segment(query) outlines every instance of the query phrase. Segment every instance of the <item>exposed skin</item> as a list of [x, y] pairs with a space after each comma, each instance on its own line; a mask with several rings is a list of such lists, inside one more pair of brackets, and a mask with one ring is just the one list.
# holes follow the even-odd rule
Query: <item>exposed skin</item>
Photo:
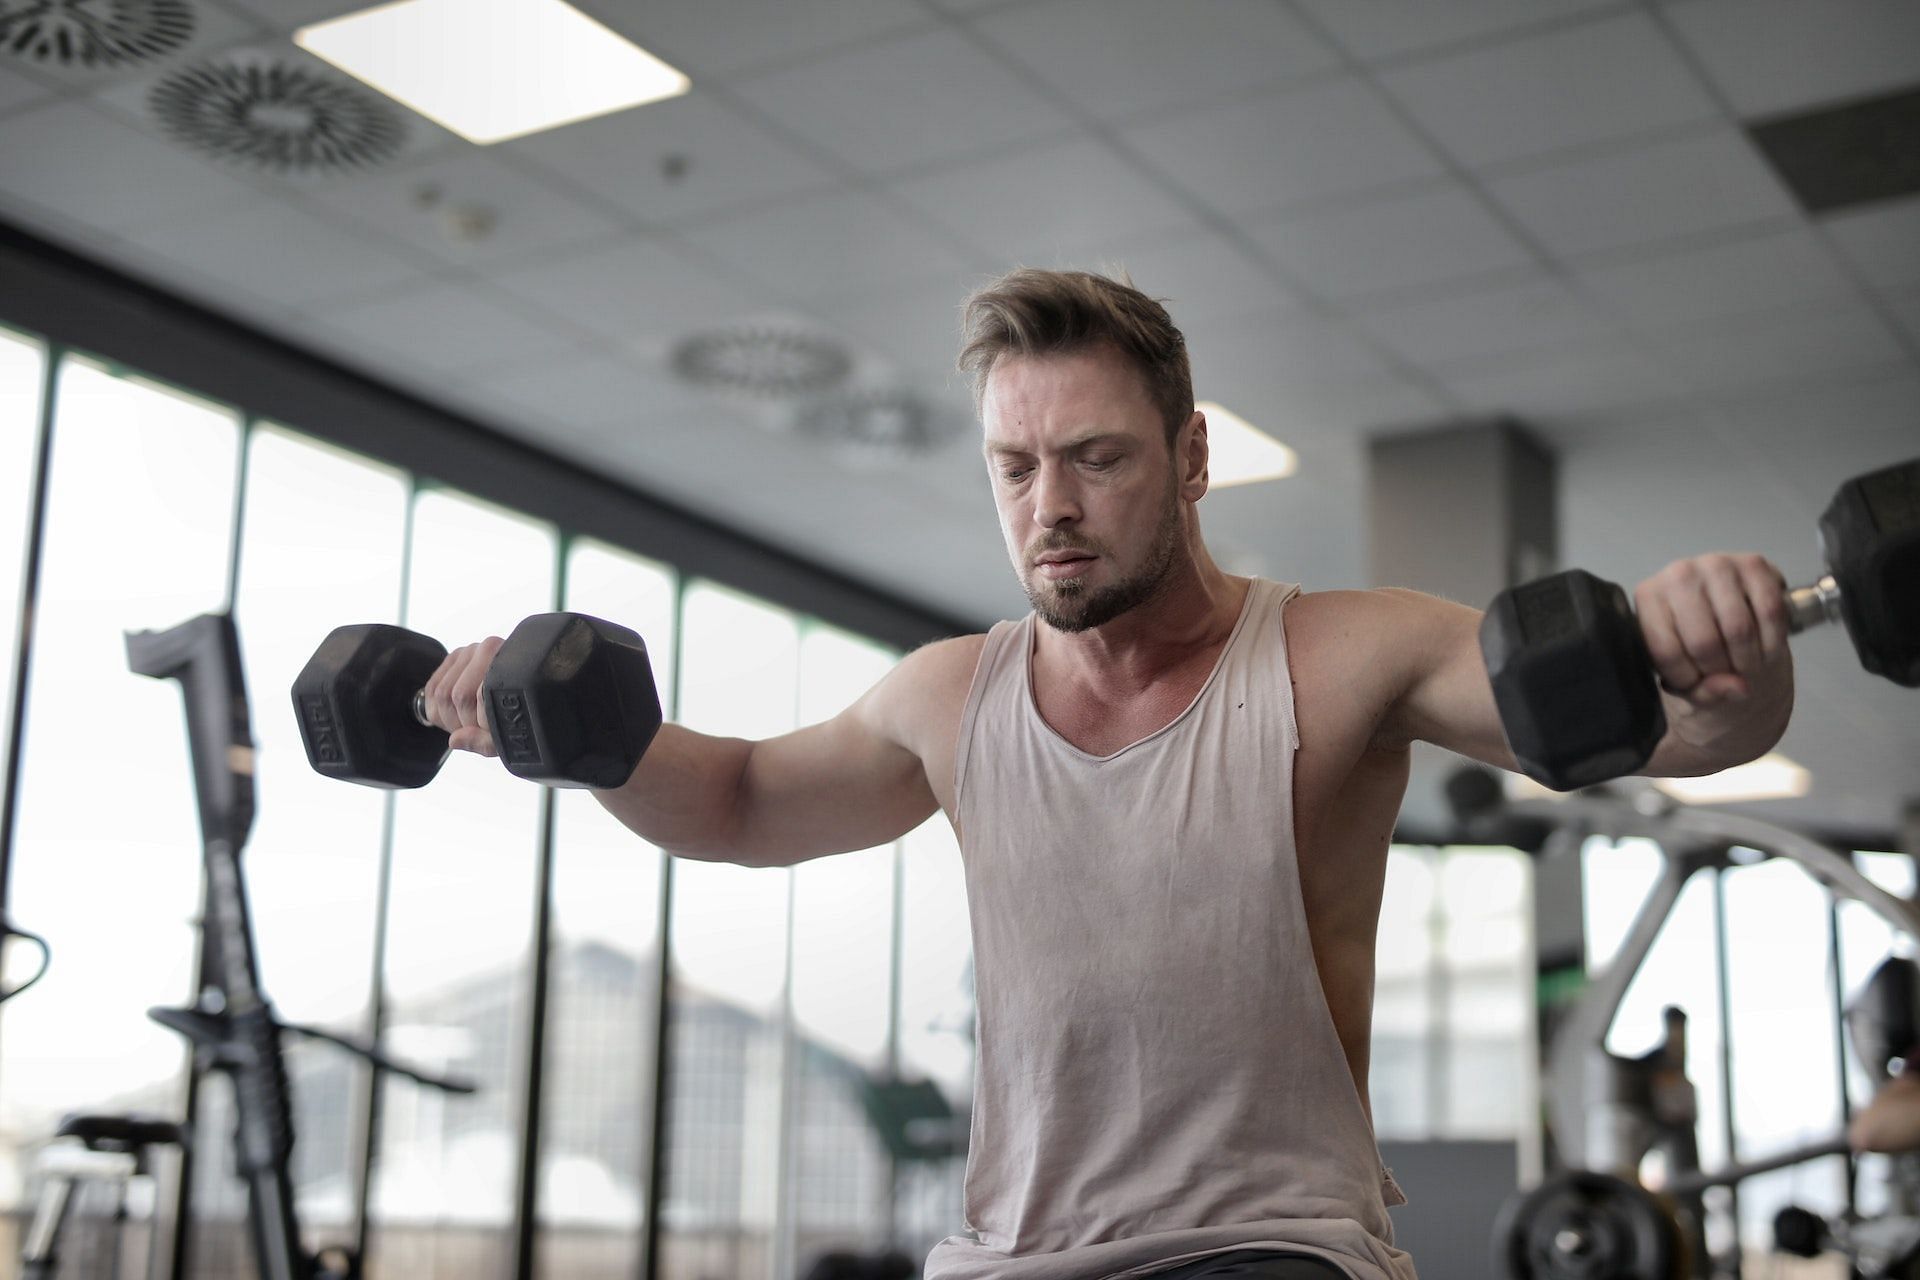
[[[980, 406], [988, 474], [1008, 556], [1039, 617], [1033, 678], [1039, 711], [1055, 731], [1090, 754], [1107, 755], [1166, 726], [1196, 698], [1235, 624], [1251, 581], [1221, 571], [1202, 541], [1197, 505], [1208, 490], [1207, 422], [1195, 411], [1172, 442], [1138, 375], [1112, 349], [996, 362]], [[1423, 739], [1508, 770], [1512, 768], [1478, 647], [1479, 611], [1404, 589], [1305, 592], [1286, 606], [1284, 621], [1301, 743], [1294, 770], [1294, 832], [1314, 953], [1349, 1066], [1365, 1099], [1376, 930], [1391, 834], [1407, 781], [1411, 742]], [[916, 650], [847, 710], [827, 722], [762, 742], [717, 738], [666, 725], [625, 787], [595, 794], [609, 812], [650, 842], [681, 856], [769, 867], [887, 843], [943, 810], [960, 837], [952, 781], [959, 720], [985, 637], [971, 634]], [[1675, 562], [1636, 589], [1638, 613], [1666, 691], [1670, 728], [1646, 772], [1667, 777], [1708, 773], [1759, 756], [1779, 739], [1792, 705], [1793, 687], [1781, 574], [1758, 555], [1711, 555]], [[455, 651], [428, 685], [428, 708], [458, 748], [492, 754], [478, 693], [497, 638]], [[1093, 557], [1073, 578], [1050, 578], [1037, 561], [1065, 551]]]

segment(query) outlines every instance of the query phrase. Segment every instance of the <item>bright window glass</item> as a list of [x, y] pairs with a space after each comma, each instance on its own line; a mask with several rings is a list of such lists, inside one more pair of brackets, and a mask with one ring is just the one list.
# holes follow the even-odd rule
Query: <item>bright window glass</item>
[[184, 1044], [145, 1016], [148, 1007], [191, 1002], [202, 849], [180, 685], [129, 673], [122, 632], [166, 628], [225, 605], [239, 440], [238, 423], [229, 411], [71, 357], [60, 368], [41, 583], [35, 620], [9, 909], [18, 924], [48, 937], [54, 957], [44, 982], [0, 1011], [0, 1199], [19, 1204], [23, 1160], [67, 1111], [139, 1109], [178, 1116], [182, 1112]]
[[[696, 1280], [705, 1275], [756, 1276], [771, 1271], [780, 1182], [780, 1132], [785, 1080], [782, 1023], [788, 968], [791, 871], [682, 859], [675, 862], [671, 933], [673, 1019], [669, 1076], [669, 1143], [658, 1274], [668, 1280]], [[690, 584], [684, 600], [680, 721], [693, 730], [718, 736], [762, 740], [794, 729], [798, 710], [799, 627], [787, 612], [709, 583]]]
[[[397, 796], [386, 932], [387, 1047], [418, 1065], [466, 1075], [481, 1086], [477, 1096], [451, 1097], [396, 1081], [385, 1085], [371, 1207], [374, 1228], [369, 1266], [377, 1280], [467, 1277], [496, 1269], [510, 1241], [520, 1144], [532, 929], [537, 896], [542, 789], [508, 776], [499, 761], [461, 752], [449, 758], [432, 785]], [[522, 617], [553, 608], [558, 539], [550, 527], [452, 492], [428, 491], [414, 505], [406, 625], [453, 647], [509, 632]]]
[[[649, 1158], [657, 1012], [662, 854], [612, 818], [587, 792], [556, 791], [553, 911], [544, 1067], [536, 1271], [552, 1279], [637, 1275]], [[568, 554], [566, 607], [635, 629], [646, 644], [657, 690], [669, 711], [673, 686], [675, 575], [665, 566], [583, 539]]]
[[[794, 868], [792, 1013], [799, 1049], [795, 1063], [792, 1178], [798, 1269], [803, 1272], [820, 1253], [833, 1249], [871, 1251], [887, 1243], [887, 1151], [863, 1103], [887, 1064], [891, 1023], [895, 847], [888, 846], [809, 861]], [[800, 646], [799, 720], [810, 725], [838, 714], [880, 680], [897, 660], [891, 651], [833, 628], [814, 626], [806, 630]]]
[[[290, 431], [260, 426], [250, 434], [235, 612], [253, 711], [259, 813], [245, 864], [263, 985], [285, 1018], [356, 1035], [368, 1029], [386, 793], [324, 778], [309, 767], [289, 689], [323, 638], [338, 624], [395, 621], [399, 614], [408, 484], [401, 473]], [[295, 1179], [302, 1219], [320, 1241], [337, 1241], [351, 1228], [356, 1204], [358, 1119], [372, 1073], [333, 1046], [291, 1038], [286, 1045], [296, 1107]], [[242, 1189], [233, 1179], [229, 1144], [221, 1142], [202, 1154], [201, 1167], [213, 1167], [236, 1216], [245, 1213]]]
[[[4, 778], [11, 744], [5, 727], [11, 725], [13, 676], [17, 660], [18, 614], [26, 557], [46, 355], [43, 345], [0, 328], [0, 660], [5, 664], [0, 669], [0, 778]], [[25, 980], [9, 973], [10, 982]]]
[[905, 837], [900, 864], [902, 909], [898, 1043], [899, 1073], [904, 1080], [928, 1080], [939, 1088], [952, 1112], [953, 1157], [920, 1160], [900, 1170], [895, 1214], [900, 1245], [920, 1257], [963, 1219], [964, 1152], [975, 1070], [975, 1024], [971, 935], [964, 867], [952, 827], [944, 814], [937, 814]]

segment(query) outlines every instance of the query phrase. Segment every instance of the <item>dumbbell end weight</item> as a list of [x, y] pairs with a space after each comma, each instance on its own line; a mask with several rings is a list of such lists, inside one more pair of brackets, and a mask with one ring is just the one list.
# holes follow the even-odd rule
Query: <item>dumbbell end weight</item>
[[624, 785], [661, 726], [663, 716], [644, 641], [631, 629], [578, 613], [547, 613], [526, 618], [507, 638], [489, 671], [484, 687], [490, 731], [503, 763], [515, 775], [550, 786], [606, 790]]
[[448, 736], [415, 713], [418, 692], [447, 655], [443, 645], [419, 633], [387, 624], [355, 624], [337, 628], [326, 637], [293, 684], [292, 696], [309, 762], [317, 772], [339, 779], [390, 790], [422, 787], [436, 775], [448, 753]]

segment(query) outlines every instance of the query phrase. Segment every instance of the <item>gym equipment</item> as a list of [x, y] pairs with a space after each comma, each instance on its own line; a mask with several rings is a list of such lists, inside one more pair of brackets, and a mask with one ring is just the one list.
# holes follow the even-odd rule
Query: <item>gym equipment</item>
[[[660, 727], [662, 714], [644, 642], [628, 628], [577, 613], [546, 613], [527, 618], [514, 629], [496, 655], [483, 687], [491, 732], [506, 768], [517, 775], [549, 786], [608, 789], [625, 783]], [[448, 734], [426, 721], [422, 687], [448, 654], [436, 640], [386, 623], [337, 627], [322, 643], [293, 684], [292, 695], [309, 761], [321, 774], [376, 787], [416, 788], [433, 779], [448, 754]]]
[[1496, 1274], [1523, 1280], [1679, 1280], [1683, 1243], [1679, 1222], [1651, 1192], [1616, 1176], [1581, 1170], [1560, 1175], [1504, 1204], [1494, 1228]]
[[[138, 674], [180, 682], [203, 839], [206, 896], [200, 919], [200, 969], [194, 1006], [149, 1010], [149, 1017], [186, 1037], [192, 1044], [195, 1079], [218, 1072], [233, 1088], [235, 1166], [247, 1185], [250, 1235], [258, 1280], [357, 1280], [362, 1241], [306, 1253], [294, 1204], [290, 1166], [295, 1140], [291, 1092], [282, 1050], [283, 1031], [339, 1045], [372, 1066], [376, 1078], [388, 1071], [445, 1092], [472, 1093], [471, 1082], [427, 1074], [346, 1037], [280, 1020], [260, 985], [241, 856], [254, 817], [253, 750], [237, 633], [229, 614], [201, 616], [163, 632], [128, 633], [126, 640], [130, 668]], [[137, 1117], [70, 1117], [62, 1131], [121, 1151], [179, 1141], [179, 1130]], [[28, 1242], [52, 1266], [71, 1181], [48, 1180], [37, 1217], [50, 1225]], [[175, 1280], [191, 1272], [185, 1255], [192, 1232], [175, 1229], [169, 1275]], [[189, 1219], [193, 1175], [184, 1145], [177, 1215], [182, 1225]]]
[[[1647, 762], [1667, 728], [1661, 696], [1642, 633], [1622, 588], [1579, 570], [1570, 570], [1500, 592], [1489, 606], [1480, 631], [1482, 652], [1510, 748], [1524, 773], [1554, 790], [1571, 790], [1637, 771]], [[1844, 624], [1864, 668], [1908, 687], [1920, 687], [1920, 458], [1846, 481], [1818, 522], [1828, 573], [1816, 583], [1788, 592], [1790, 628], [1796, 633], [1830, 620]]]
[[41, 1152], [36, 1171], [43, 1189], [22, 1252], [21, 1280], [55, 1280], [61, 1266], [59, 1247], [78, 1191], [89, 1182], [111, 1187], [113, 1231], [104, 1275], [120, 1276], [122, 1231], [126, 1218], [126, 1191], [131, 1179], [153, 1176], [149, 1150], [157, 1146], [184, 1146], [189, 1138], [184, 1126], [164, 1120], [138, 1116], [76, 1115], [63, 1118], [54, 1138], [74, 1140], [51, 1144]]
[[[1631, 797], [1596, 788], [1554, 801], [1503, 802], [1499, 788], [1480, 781], [1450, 781], [1446, 791], [1467, 829], [1538, 824], [1550, 826], [1541, 857], [1573, 856], [1592, 835], [1647, 838], [1661, 847], [1664, 864], [1612, 962], [1592, 979], [1552, 1032], [1543, 1073], [1543, 1107], [1555, 1151], [1570, 1173], [1514, 1198], [1500, 1215], [1492, 1243], [1495, 1275], [1512, 1280], [1667, 1280], [1671, 1275], [1717, 1275], [1705, 1251], [1702, 1192], [1791, 1165], [1847, 1152], [1843, 1136], [1718, 1171], [1698, 1170], [1693, 1092], [1676, 1042], [1684, 1033], [1684, 1014], [1668, 1010], [1666, 1044], [1639, 1058], [1616, 1054], [1606, 1047], [1607, 1034], [1628, 991], [1689, 881], [1700, 871], [1735, 866], [1734, 849], [1744, 850], [1739, 865], [1774, 857], [1790, 860], [1837, 896], [1858, 901], [1908, 939], [1920, 941], [1920, 907], [1867, 879], [1849, 855], [1783, 826], [1739, 814], [1682, 806], [1652, 789]], [[1676, 1222], [1683, 1270], [1659, 1270], [1662, 1254], [1638, 1252], [1619, 1242], [1643, 1231], [1655, 1210]], [[1659, 1197], [1599, 1171], [1634, 1169], [1656, 1147], [1665, 1151], [1669, 1175]], [[1861, 998], [1876, 1007], [1896, 995], [1891, 978]]]

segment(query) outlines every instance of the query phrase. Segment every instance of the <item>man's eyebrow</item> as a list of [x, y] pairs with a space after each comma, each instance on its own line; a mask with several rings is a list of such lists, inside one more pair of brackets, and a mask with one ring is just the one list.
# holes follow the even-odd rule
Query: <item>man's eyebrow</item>
[[[1060, 448], [1060, 452], [1072, 452], [1103, 445], [1131, 443], [1131, 438], [1126, 432], [1110, 431], [1096, 431], [1069, 440]], [[984, 451], [988, 456], [1019, 454], [1023, 455], [1032, 452], [1008, 441], [990, 439], [985, 442]]]

